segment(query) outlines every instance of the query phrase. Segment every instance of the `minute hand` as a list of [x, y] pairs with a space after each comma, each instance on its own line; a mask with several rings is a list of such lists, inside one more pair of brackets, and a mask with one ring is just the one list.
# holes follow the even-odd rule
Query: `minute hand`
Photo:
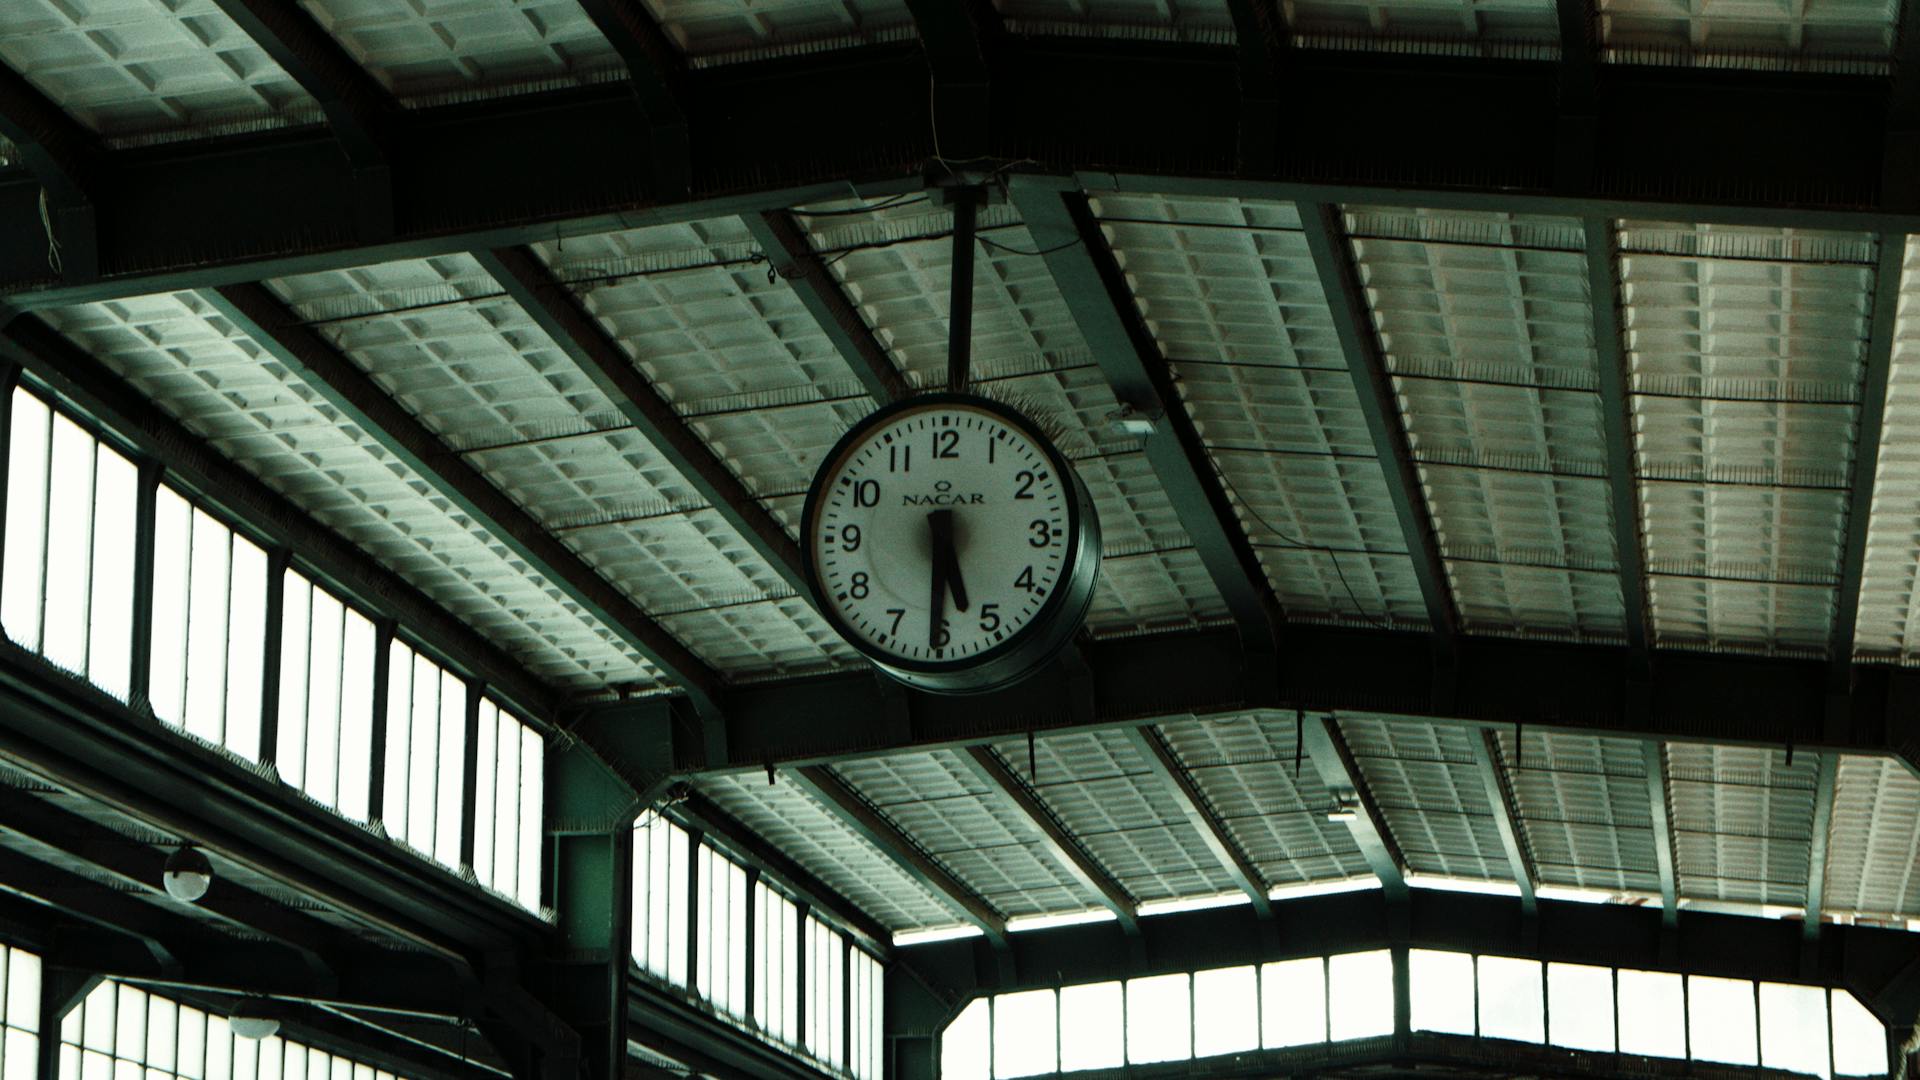
[[[946, 540], [944, 547], [946, 562], [945, 574], [955, 607], [958, 611], [964, 612], [968, 610], [969, 604], [968, 595], [957, 557], [957, 547], [954, 541], [950, 517], [946, 529]], [[950, 515], [952, 511], [945, 511]]]
[[951, 511], [943, 509], [929, 513], [927, 517], [930, 535], [930, 562], [931, 596], [929, 604], [928, 646], [931, 651], [941, 647], [939, 637], [944, 617], [951, 549]]

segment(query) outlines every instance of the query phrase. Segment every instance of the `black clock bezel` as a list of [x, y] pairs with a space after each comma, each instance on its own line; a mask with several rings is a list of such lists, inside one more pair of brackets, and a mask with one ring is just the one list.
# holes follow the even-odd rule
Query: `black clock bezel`
[[[850, 428], [824, 457], [807, 492], [802, 521], [801, 542], [804, 575], [816, 607], [836, 633], [881, 669], [920, 689], [951, 693], [984, 692], [1014, 683], [1051, 658], [1080, 625], [1091, 602], [1100, 553], [1097, 517], [1077, 471], [1046, 435], [1020, 411], [1001, 402], [975, 394], [938, 391], [907, 396], [871, 412]], [[1038, 448], [1067, 488], [1068, 545], [1055, 589], [1022, 628], [983, 652], [947, 660], [918, 660], [896, 656], [864, 640], [839, 616], [818, 576], [813, 545], [826, 486], [860, 442], [905, 414], [944, 407], [983, 411], [1022, 433]], [[1008, 662], [1034, 650], [1039, 641], [1047, 644], [1024, 665]], [[1072, 628], [1061, 634], [1059, 623], [1070, 618]]]

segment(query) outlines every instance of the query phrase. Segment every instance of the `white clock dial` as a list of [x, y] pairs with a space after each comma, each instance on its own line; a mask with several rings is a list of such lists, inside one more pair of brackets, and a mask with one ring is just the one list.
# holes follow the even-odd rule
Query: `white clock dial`
[[[1092, 564], [1085, 549], [1089, 532], [1098, 539], [1081, 490], [1062, 458], [1008, 408], [962, 395], [934, 395], [885, 410], [852, 432], [823, 466], [807, 505], [807, 551], [815, 596], [842, 634], [877, 661], [899, 673], [964, 667], [1010, 651], [1058, 616], [1063, 588], [1091, 596]], [[1084, 596], [1071, 618], [1084, 613]]]

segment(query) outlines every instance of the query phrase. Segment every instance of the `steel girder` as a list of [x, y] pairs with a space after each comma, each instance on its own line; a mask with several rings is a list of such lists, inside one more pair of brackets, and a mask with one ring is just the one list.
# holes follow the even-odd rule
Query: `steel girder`
[[[1883, 79], [1609, 65], [1605, 95], [1581, 135], [1581, 155], [1605, 167], [1557, 189], [1554, 162], [1539, 150], [1539, 132], [1557, 130], [1559, 64], [1287, 49], [1268, 93], [1322, 103], [1306, 115], [1288, 115], [1271, 168], [1241, 160], [1242, 65], [1234, 47], [1003, 36], [990, 57], [993, 101], [989, 154], [1059, 174], [1098, 165], [1086, 186], [1131, 185], [1148, 172], [1162, 191], [1241, 191], [1258, 197], [1532, 210], [1561, 213], [1899, 230], [1920, 226], [1920, 211], [1882, 192], [1882, 170], [1900, 141], [1882, 138], [1889, 96]], [[648, 123], [629, 85], [593, 86], [414, 111], [390, 158], [396, 227], [392, 241], [360, 248], [362, 209], [349, 166], [327, 133], [299, 129], [106, 154], [97, 187], [103, 283], [63, 280], [46, 266], [33, 178], [0, 179], [0, 290], [25, 307], [246, 281], [293, 272], [528, 243], [533, 239], [788, 206], [799, 198], [848, 193], [848, 179], [894, 183], [918, 176], [934, 152], [926, 74], [911, 46], [885, 45], [686, 71], [679, 94], [694, 152], [688, 202], [655, 185], [656, 152], [646, 141], [606, 136]], [[1780, 129], [1801, 132], [1801, 153], [1772, 153]], [[859, 102], [862, 123], [845, 123], [848, 102]]]

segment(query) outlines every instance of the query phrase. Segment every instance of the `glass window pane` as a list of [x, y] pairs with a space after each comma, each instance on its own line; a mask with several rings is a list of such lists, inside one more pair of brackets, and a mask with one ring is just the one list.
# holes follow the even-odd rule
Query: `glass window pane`
[[234, 536], [233, 549], [226, 712], [227, 720], [226, 745], [235, 753], [250, 760], [258, 760], [262, 695], [262, 669], [264, 655], [267, 560], [264, 552], [243, 537]]
[[1411, 1006], [1411, 1026], [1413, 1030], [1472, 1035], [1475, 1031], [1473, 958], [1470, 954], [1415, 949], [1409, 951], [1409, 983]]
[[1765, 1067], [1829, 1077], [1827, 993], [1822, 988], [1762, 982], [1759, 988], [1761, 1063]]
[[1538, 961], [1501, 957], [1478, 957], [1478, 996], [1480, 1033], [1482, 1037], [1542, 1043], [1545, 1038], [1542, 969]]
[[1613, 982], [1612, 970], [1606, 967], [1553, 963], [1548, 965], [1547, 976], [1551, 1025], [1550, 1040], [1554, 1045], [1568, 1048], [1612, 1052], [1615, 1048]]
[[189, 611], [187, 634], [187, 678], [184, 726], [188, 732], [216, 744], [224, 740], [225, 726], [228, 591], [232, 533], [197, 507], [191, 514], [190, 546]]
[[344, 816], [364, 821], [369, 813], [371, 772], [374, 749], [372, 745], [373, 673], [376, 633], [372, 623], [358, 612], [347, 608], [344, 625], [339, 732], [339, 786], [337, 808]]
[[306, 709], [308, 697], [310, 610], [313, 587], [302, 575], [290, 570], [283, 574], [282, 655], [276, 748], [276, 767], [283, 782], [305, 789]]
[[98, 450], [94, 518], [88, 676], [93, 683], [124, 702], [129, 695], [133, 596], [133, 564], [138, 478], [136, 466], [108, 447]]
[[172, 1072], [176, 1067], [177, 1006], [173, 1001], [149, 994], [147, 1027], [149, 1041], [147, 1065]]
[[942, 1032], [940, 1072], [941, 1080], [989, 1080], [991, 1036], [988, 999], [976, 997]]
[[94, 440], [71, 421], [56, 414], [52, 422], [52, 447], [47, 534], [45, 601], [43, 609], [42, 655], [71, 672], [85, 673], [94, 468]]
[[1884, 1026], [1856, 999], [1847, 991], [1834, 989], [1831, 993], [1834, 1058], [1834, 1074], [1844, 1076], [1879, 1076], [1888, 1072], [1887, 1036]]
[[1039, 990], [997, 996], [993, 1002], [993, 1071], [996, 1078], [1020, 1077], [1055, 1072], [1057, 1068], [1057, 1036], [1054, 991]]
[[1061, 1071], [1120, 1067], [1124, 1062], [1122, 986], [1118, 981], [1063, 988], [1060, 992], [1059, 1050]]
[[1194, 1051], [1195, 1057], [1235, 1053], [1258, 1048], [1260, 1043], [1259, 995], [1256, 969], [1250, 966], [1196, 972], [1194, 976], [1193, 999]]
[[5, 1032], [4, 1048], [0, 1053], [4, 1055], [4, 1072], [0, 1072], [0, 1080], [35, 1080], [37, 1069], [38, 1037], [28, 1032], [10, 1029]]
[[145, 1061], [147, 1005], [145, 994], [136, 988], [122, 984], [118, 986], [118, 996], [113, 1048], [117, 1056], [138, 1061]]
[[156, 492], [152, 652], [149, 663], [149, 697], [157, 717], [176, 726], [184, 726], [187, 632], [187, 590], [190, 567], [191, 507], [176, 493], [163, 485]]
[[544, 822], [544, 740], [538, 731], [522, 726], [520, 733], [519, 773], [520, 777], [516, 838], [518, 853], [518, 894], [521, 904], [531, 910], [539, 910], [541, 898], [540, 877]]
[[388, 688], [388, 711], [384, 749], [385, 759], [382, 815], [387, 832], [394, 840], [405, 840], [409, 826], [411, 737], [412, 653], [404, 644], [394, 639], [389, 645]]
[[40, 649], [42, 587], [44, 567], [49, 425], [52, 417], [45, 403], [18, 388], [12, 394], [4, 559], [4, 582], [0, 582], [0, 622], [9, 638], [29, 649]]
[[35, 954], [15, 949], [6, 949], [5, 1020], [8, 1025], [27, 1032], [39, 1032], [40, 997], [42, 969], [40, 957]]
[[1682, 1058], [1686, 1056], [1685, 1003], [1681, 977], [1675, 974], [1622, 969], [1617, 972], [1618, 1041], [1620, 1052]]
[[1132, 1064], [1182, 1060], [1192, 1056], [1190, 978], [1184, 973], [1127, 980], [1126, 986], [1126, 1042], [1128, 1062]]
[[1371, 952], [1343, 954], [1328, 959], [1330, 1034], [1335, 1041], [1391, 1034], [1393, 1030], [1393, 969], [1391, 955], [1386, 949]]
[[1326, 985], [1325, 960], [1315, 957], [1267, 964], [1262, 967], [1262, 1037], [1265, 1048], [1277, 1048], [1320, 1043], [1327, 1040]]
[[1687, 980], [1687, 1010], [1691, 1055], [1696, 1060], [1746, 1065], [1758, 1064], [1754, 983], [1744, 980], [1689, 976]]
[[424, 657], [416, 654], [412, 657], [413, 687], [409, 760], [406, 764], [409, 775], [407, 842], [417, 850], [431, 854], [435, 835], [434, 816], [438, 805], [435, 784], [438, 774], [437, 762], [441, 752], [439, 724], [441, 682], [437, 667]]
[[89, 1050], [110, 1053], [114, 1050], [114, 1039], [117, 1028], [116, 1011], [118, 997], [116, 984], [104, 982], [91, 992], [84, 1001], [82, 1027], [84, 1036], [82, 1045]]
[[443, 670], [441, 674], [439, 775], [436, 780], [437, 806], [435, 812], [434, 857], [446, 866], [459, 866], [462, 840], [465, 761], [467, 688], [463, 682], [451, 673]]
[[[478, 706], [475, 751], [475, 770], [476, 794], [473, 804], [474, 812], [471, 826], [474, 834], [472, 867], [476, 878], [482, 886], [499, 891], [499, 882], [496, 876], [495, 824], [499, 816], [499, 793], [505, 768], [498, 758], [501, 720], [497, 706], [483, 699]], [[499, 832], [506, 833], [509, 829], [501, 828]]]
[[312, 594], [309, 644], [305, 791], [326, 805], [333, 805], [338, 795], [340, 690], [344, 623], [344, 606], [326, 590], [315, 589]]

